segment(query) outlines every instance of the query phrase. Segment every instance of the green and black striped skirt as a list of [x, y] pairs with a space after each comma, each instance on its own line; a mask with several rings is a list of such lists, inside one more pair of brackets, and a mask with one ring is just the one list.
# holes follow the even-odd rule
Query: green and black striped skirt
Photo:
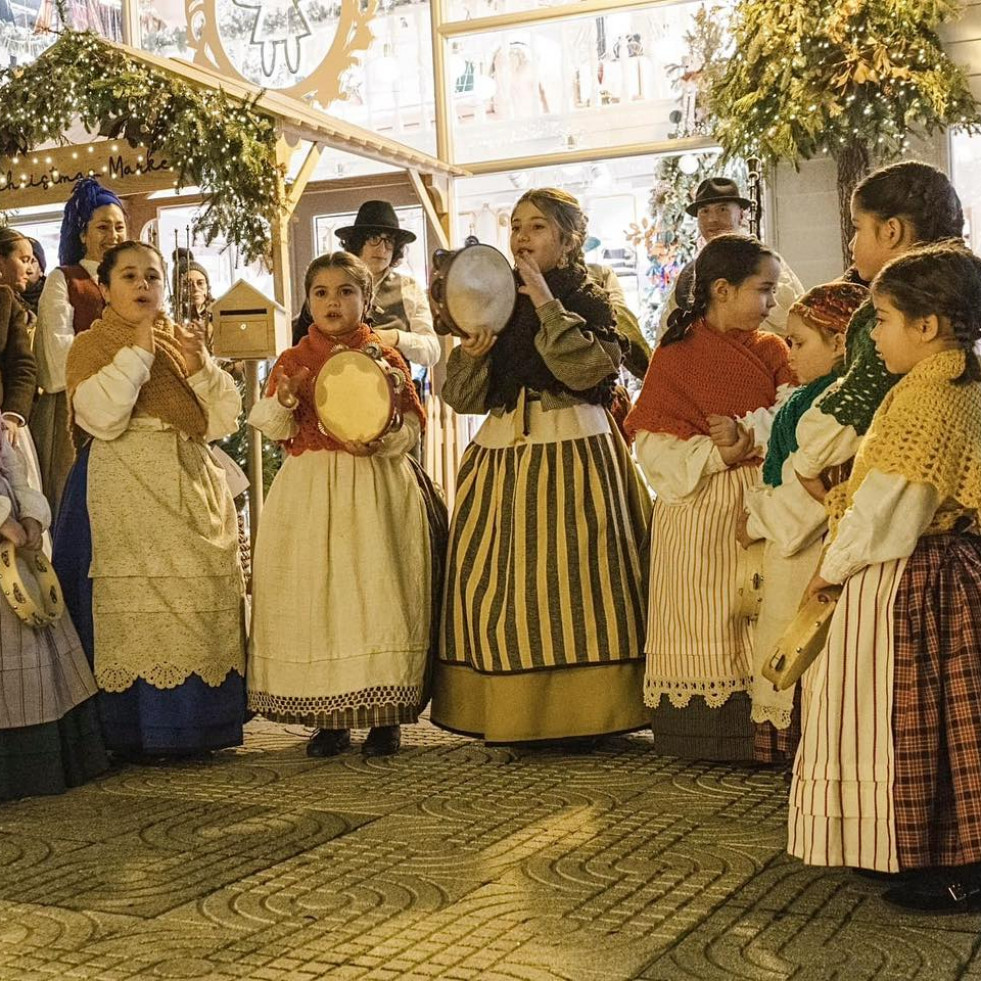
[[650, 497], [621, 438], [604, 409], [584, 404], [545, 413], [538, 402], [527, 405], [527, 425], [516, 429], [516, 413], [489, 417], [462, 460], [448, 554], [440, 649], [434, 682], [432, 719], [436, 724], [497, 743], [586, 736], [639, 729], [650, 721], [642, 699]]

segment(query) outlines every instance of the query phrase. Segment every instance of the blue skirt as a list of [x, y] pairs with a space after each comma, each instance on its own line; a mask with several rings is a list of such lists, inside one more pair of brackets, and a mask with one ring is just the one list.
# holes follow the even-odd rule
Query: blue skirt
[[[99, 692], [98, 699], [104, 739], [108, 750], [124, 754], [183, 755], [241, 745], [246, 708], [245, 678], [233, 670], [218, 688], [209, 687], [196, 674], [174, 689], [158, 689], [139, 679], [124, 692]], [[87, 507], [89, 444], [80, 452], [67, 480], [54, 530], [53, 564], [61, 582], [66, 606], [71, 615], [90, 664], [94, 665], [94, 628], [92, 606], [92, 584], [89, 574], [92, 551], [91, 529]]]

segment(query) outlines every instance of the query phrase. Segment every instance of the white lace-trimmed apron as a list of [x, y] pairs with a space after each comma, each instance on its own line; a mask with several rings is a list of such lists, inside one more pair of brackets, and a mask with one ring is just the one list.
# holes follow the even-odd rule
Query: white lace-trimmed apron
[[723, 705], [733, 693], [750, 690], [752, 677], [752, 635], [750, 622], [737, 613], [738, 593], [749, 559], [736, 540], [736, 520], [742, 508], [744, 491], [760, 482], [759, 467], [742, 467], [709, 476], [695, 493], [676, 505], [655, 500], [651, 544], [651, 568], [644, 703], [656, 707], [665, 693], [674, 707], [683, 709], [693, 697], [701, 697], [711, 708]]

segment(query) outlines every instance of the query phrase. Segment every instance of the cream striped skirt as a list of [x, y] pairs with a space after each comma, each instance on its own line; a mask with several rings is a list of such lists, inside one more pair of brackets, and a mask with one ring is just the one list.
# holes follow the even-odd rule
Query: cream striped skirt
[[892, 784], [895, 770], [892, 725], [894, 689], [894, 645], [893, 612], [897, 593], [908, 559], [870, 566], [848, 580], [835, 610], [826, 649], [802, 677], [802, 738], [795, 764], [789, 804], [789, 852], [811, 865], [859, 867], [887, 872], [899, 872]]
[[743, 467], [710, 476], [696, 493], [678, 505], [655, 501], [652, 529], [650, 599], [646, 648], [647, 656], [644, 695], [647, 704], [656, 708], [665, 694], [673, 707], [682, 708], [698, 695], [711, 707], [721, 707], [733, 693], [750, 690], [752, 678], [752, 636], [749, 622], [737, 613], [738, 590], [746, 571], [747, 555], [736, 540], [736, 521], [742, 507], [744, 491], [761, 480], [757, 467]]
[[[515, 413], [489, 418], [462, 460], [450, 538], [439, 665], [434, 689], [432, 717], [439, 724], [492, 738], [485, 705], [463, 722], [454, 699], [483, 700], [472, 677], [464, 682], [466, 695], [447, 681], [457, 668], [486, 677], [547, 674], [567, 668], [615, 667], [626, 688], [616, 683], [607, 694], [623, 703], [619, 712], [595, 720], [582, 733], [516, 721], [501, 738], [548, 738], [638, 727], [644, 724], [641, 684], [647, 524], [651, 501], [622, 440], [603, 409], [587, 404], [544, 413], [538, 402], [527, 405], [528, 435], [516, 428]], [[604, 683], [595, 672], [577, 670], [591, 691], [583, 697], [603, 699]], [[512, 690], [508, 697], [513, 715], [521, 697]], [[570, 719], [578, 708], [567, 702], [560, 709]], [[563, 689], [563, 699], [576, 697], [572, 691]], [[542, 717], [551, 710], [540, 703]]]

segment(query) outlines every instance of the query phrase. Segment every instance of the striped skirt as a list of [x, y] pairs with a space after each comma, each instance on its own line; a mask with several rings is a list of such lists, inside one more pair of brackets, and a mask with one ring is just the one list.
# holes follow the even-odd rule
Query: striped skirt
[[750, 622], [738, 614], [738, 593], [749, 559], [736, 540], [736, 523], [745, 489], [759, 483], [759, 468], [744, 467], [709, 476], [695, 495], [676, 505], [655, 501], [652, 531], [652, 556], [645, 687], [645, 702], [656, 708], [665, 694], [674, 708], [683, 708], [696, 696], [712, 707], [721, 707], [734, 693], [749, 691], [752, 677], [752, 635]]
[[527, 436], [516, 424], [518, 413], [489, 417], [462, 460], [450, 538], [440, 652], [434, 687], [432, 719], [445, 727], [499, 741], [590, 735], [642, 727], [645, 722], [641, 693], [647, 523], [651, 501], [624, 444], [603, 409], [586, 404], [544, 413], [538, 403], [528, 404]]
[[802, 689], [803, 731], [790, 798], [788, 851], [810, 864], [854, 866], [891, 872], [927, 867], [968, 865], [981, 861], [981, 555], [981, 540], [972, 536], [944, 534], [922, 538], [911, 558], [869, 567], [848, 580], [836, 610], [826, 651], [804, 676]]

